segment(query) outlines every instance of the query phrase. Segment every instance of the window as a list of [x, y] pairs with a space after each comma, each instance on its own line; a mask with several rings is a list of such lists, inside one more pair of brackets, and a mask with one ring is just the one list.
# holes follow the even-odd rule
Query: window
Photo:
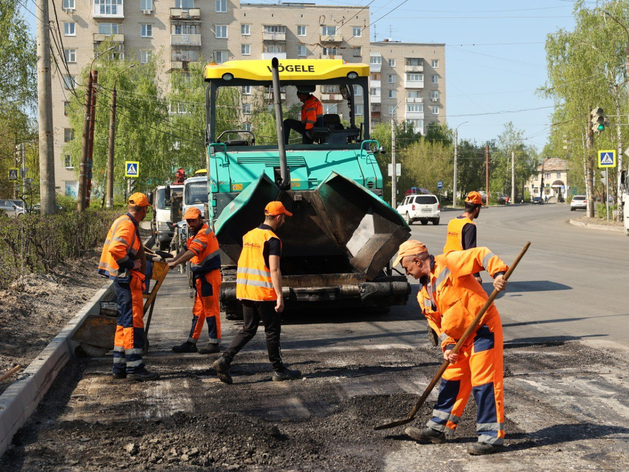
[[413, 130], [416, 131], [423, 131], [424, 124], [424, 120], [422, 119], [407, 119], [406, 122], [408, 125], [412, 126]]
[[438, 68], [439, 66], [439, 60], [435, 59], [434, 58], [431, 62], [432, 69], [433, 68]]
[[370, 58], [370, 64], [381, 64], [382, 62], [382, 56], [380, 55], [371, 55]]
[[268, 53], [284, 53], [285, 51], [285, 45], [279, 44], [269, 44], [263, 46], [263, 52]]
[[99, 23], [99, 33], [102, 34], [109, 35], [118, 34], [119, 32], [119, 24], [113, 23]]
[[370, 94], [371, 96], [375, 96], [378, 95], [377, 90], [377, 88], [370, 88]]
[[338, 114], [338, 108], [337, 104], [326, 103], [328, 104], [323, 104], [324, 114]]
[[140, 63], [146, 64], [146, 63], [150, 62], [152, 55], [152, 51], [148, 50], [141, 50], [140, 53]]
[[437, 90], [432, 90], [434, 91], [430, 91], [430, 97], [432, 101], [437, 101], [439, 100], [440, 92]]
[[244, 55], [251, 55], [251, 45], [249, 44], [241, 44], [241, 54]]
[[192, 62], [199, 60], [199, 54], [198, 50], [181, 49], [183, 50], [179, 50], [173, 51], [172, 56], [171, 55], [173, 61]]
[[306, 45], [300, 44], [298, 44], [297, 47], [297, 53], [298, 57], [306, 57], [307, 55], [307, 49]]
[[[122, 17], [123, 11], [123, 0], [94, 0], [94, 15], [105, 16], [111, 16]], [[72, 4], [74, 4], [74, 0], [72, 0]]]
[[245, 95], [251, 95], [251, 86], [249, 85], [247, 85], [242, 87], [242, 93]]
[[354, 85], [353, 88], [355, 97], [362, 96], [362, 87]]
[[175, 0], [175, 8], [189, 9], [194, 7], [194, 0]]
[[336, 35], [336, 26], [322, 26], [322, 35], [327, 36], [332, 36]]
[[439, 106], [437, 105], [431, 107], [432, 111], [432, 114], [437, 115], [439, 114]]
[[389, 115], [394, 115], [396, 114], [396, 110], [397, 106], [395, 105], [390, 105], [388, 108]]
[[64, 36], [75, 36], [76, 34], [76, 29], [75, 31], [76, 24], [73, 22], [64, 22]]
[[72, 163], [71, 156], [67, 154], [64, 157], [64, 167], [67, 169], [73, 169], [73, 165]]
[[396, 83], [396, 75], [388, 75], [388, 83], [392, 84]]
[[74, 49], [65, 49], [64, 52], [65, 61], [68, 63], [76, 63], [76, 50]]
[[558, 179], [561, 178], [561, 172], [557, 172], [556, 174], [556, 178]]
[[361, 27], [352, 27], [352, 36], [355, 37], [361, 37], [362, 35], [362, 31]]
[[215, 51], [215, 59], [218, 64], [220, 64], [229, 60], [228, 53], [228, 51]]
[[251, 34], [250, 29], [251, 25], [249, 24], [241, 24], [241, 35], [245, 35], [247, 36]]
[[412, 113], [423, 113], [423, 103], [407, 103], [406, 107], [406, 111]]
[[143, 11], [153, 11], [153, 0], [141, 0], [141, 8], [139, 8]]
[[227, 29], [227, 25], [216, 25], [215, 28], [215, 37], [218, 38], [227, 38], [228, 36]]
[[551, 173], [547, 172], [545, 174], [545, 179], [550, 179], [550, 174]]
[[72, 141], [74, 138], [74, 132], [72, 128], [64, 128], [64, 142], [66, 143]]
[[216, 8], [216, 12], [227, 12], [227, 1], [225, 0], [216, 0], [215, 4]]
[[152, 36], [152, 24], [142, 24], [141, 27], [141, 37], [146, 38], [151, 38]]
[[172, 34], [182, 35], [200, 34], [200, 25], [185, 23], [181, 24], [175, 24], [171, 25], [171, 30]]
[[68, 116], [69, 114], [70, 106], [70, 102], [66, 101], [63, 102], [64, 116]]
[[431, 83], [434, 84], [438, 84], [439, 82], [439, 76], [437, 75], [432, 75], [431, 78]]
[[353, 50], [353, 57], [361, 57], [362, 55], [361, 47], [354, 47]]
[[362, 116], [364, 113], [364, 105], [362, 104], [356, 104], [355, 107], [355, 115], [358, 116]]
[[76, 76], [66, 75], [65, 74], [63, 78], [64, 82], [64, 88], [68, 90], [73, 89], [76, 85]]
[[304, 25], [298, 25], [297, 28], [297, 36], [306, 36], [307, 27]]
[[416, 90], [412, 90], [407, 92], [407, 98], [410, 99], [416, 99], [420, 98], [420, 91]]
[[264, 33], [285, 33], [286, 31], [286, 27], [282, 25], [264, 25], [263, 28]]
[[249, 103], [243, 103], [242, 106], [242, 111], [243, 115], [247, 115], [251, 114], [251, 104]]
[[393, 67], [392, 68], [396, 67], [396, 60], [394, 59], [389, 59], [388, 62], [389, 67]]
[[334, 55], [338, 54], [337, 49], [336, 47], [323, 47], [322, 49], [322, 53], [324, 56], [327, 55]]
[[250, 122], [246, 122], [242, 124], [242, 129], [246, 131], [251, 131], [252, 127]]
[[388, 98], [396, 98], [396, 90], [389, 90], [388, 93]]
[[423, 62], [424, 61], [420, 58], [406, 58], [405, 61], [405, 65], [408, 66], [421, 66]]
[[75, 0], [63, 0], [62, 7], [63, 10], [75, 10]]

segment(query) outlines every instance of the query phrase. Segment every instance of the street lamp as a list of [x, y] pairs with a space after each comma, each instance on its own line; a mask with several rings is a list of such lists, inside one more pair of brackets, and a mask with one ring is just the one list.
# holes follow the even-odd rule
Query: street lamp
[[115, 119], [116, 115], [116, 104], [117, 92], [116, 87], [118, 78], [125, 72], [136, 66], [135, 62], [124, 69], [117, 74], [114, 80], [111, 94], [110, 117], [109, 132], [108, 155], [107, 171], [106, 194], [106, 208], [110, 209], [113, 208], [113, 197], [114, 175], [114, 157], [115, 141], [116, 123]]
[[458, 177], [457, 176], [458, 154], [458, 128], [464, 124], [469, 123], [467, 121], [460, 124], [455, 128], [454, 137], [454, 164], [453, 187], [453, 207], [456, 207], [457, 203], [457, 181]]

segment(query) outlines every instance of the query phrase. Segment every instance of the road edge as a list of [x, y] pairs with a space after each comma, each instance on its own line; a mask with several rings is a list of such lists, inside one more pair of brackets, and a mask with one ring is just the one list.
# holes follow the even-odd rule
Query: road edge
[[570, 219], [569, 221], [571, 225], [583, 227], [590, 229], [594, 229], [601, 230], [618, 232], [622, 232], [625, 230], [621, 227], [612, 226], [604, 225], [590, 224], [581, 222], [574, 219]]
[[108, 281], [96, 293], [67, 324], [36, 358], [0, 396], [0, 456], [2, 456], [9, 446], [16, 432], [24, 425], [52, 384], [58, 374], [68, 361], [72, 354], [73, 344], [70, 340], [74, 333], [89, 315], [100, 313], [100, 301], [113, 298], [114, 288], [112, 281]]

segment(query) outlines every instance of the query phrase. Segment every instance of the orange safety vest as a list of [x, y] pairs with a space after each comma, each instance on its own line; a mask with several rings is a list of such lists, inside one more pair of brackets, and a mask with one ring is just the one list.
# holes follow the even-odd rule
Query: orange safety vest
[[448, 225], [446, 243], [442, 252], [446, 254], [451, 251], [458, 251], [464, 249], [462, 243], [463, 233], [463, 229], [466, 224], [471, 224], [475, 225], [474, 221], [467, 217], [463, 218], [456, 218], [451, 220]]
[[104, 245], [99, 264], [98, 273], [106, 277], [113, 278], [119, 276], [119, 265], [130, 259], [136, 259], [141, 247], [141, 241], [137, 233], [137, 228], [129, 214], [121, 216], [114, 221], [109, 231]]
[[[433, 271], [430, 276], [430, 286], [423, 286], [417, 297], [420, 305], [430, 325], [438, 334], [442, 342], [442, 347], [456, 344], [480, 309], [488, 298], [487, 294], [472, 275], [484, 269], [493, 276], [499, 272], [506, 272], [509, 268], [486, 247], [478, 247], [462, 251], [453, 251], [447, 254], [435, 256], [435, 263]], [[492, 304], [484, 315], [486, 320], [499, 315], [496, 307]], [[473, 336], [470, 336], [466, 344], [473, 342]]]
[[238, 261], [236, 298], [241, 299], [260, 301], [273, 301], [277, 300], [277, 295], [273, 287], [270, 270], [265, 263], [263, 252], [265, 242], [272, 238], [279, 239], [273, 231], [259, 228], [255, 228], [243, 236], [243, 248]]
[[312, 129], [316, 124], [318, 122], [322, 123], [323, 117], [323, 108], [321, 103], [315, 96], [311, 95], [304, 103], [302, 106], [301, 115], [301, 120], [304, 124], [306, 130]]
[[219, 269], [221, 264], [218, 240], [213, 232], [205, 222], [195, 236], [188, 239], [185, 247], [195, 253], [191, 260], [191, 270], [196, 275], [206, 274], [214, 270]]

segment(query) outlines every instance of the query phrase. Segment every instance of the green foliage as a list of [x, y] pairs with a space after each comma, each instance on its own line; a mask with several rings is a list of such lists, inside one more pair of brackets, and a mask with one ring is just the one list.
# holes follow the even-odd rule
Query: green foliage
[[[596, 203], [596, 216], [597, 218], [606, 219], [608, 215], [607, 212], [606, 204], [604, 203]], [[609, 209], [609, 216], [610, 220], [612, 218], [613, 212], [617, 210], [617, 205], [615, 204], [611, 204], [610, 202]]]
[[112, 222], [121, 212], [91, 210], [81, 213], [72, 212], [49, 216], [27, 215], [16, 218], [0, 217], [0, 287], [5, 288], [21, 276], [30, 273], [46, 273], [61, 262], [69, 258], [80, 257], [93, 248], [102, 245]]

